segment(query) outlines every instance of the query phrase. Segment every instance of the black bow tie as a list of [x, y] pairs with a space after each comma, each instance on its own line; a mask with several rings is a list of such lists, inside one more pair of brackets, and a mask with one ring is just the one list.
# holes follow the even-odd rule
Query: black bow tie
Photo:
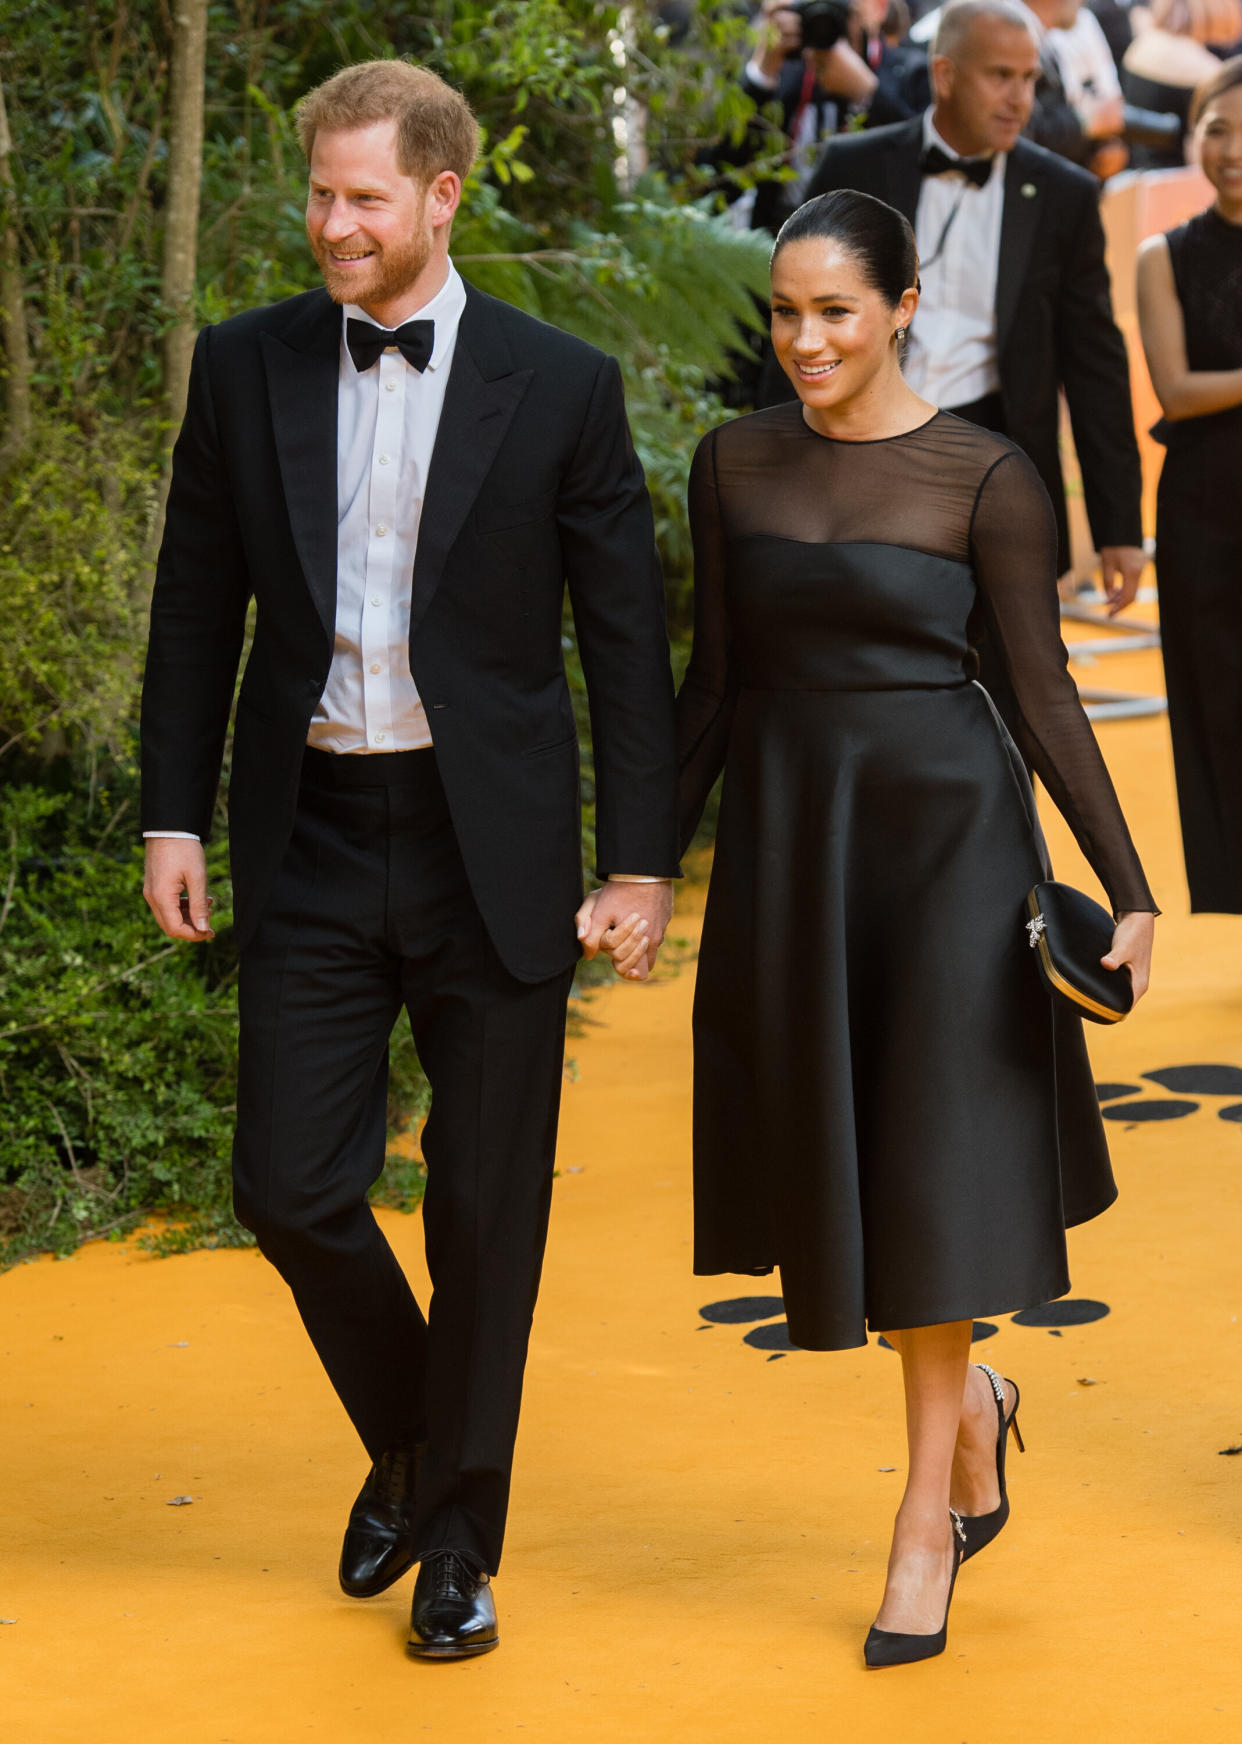
[[993, 159], [986, 157], [964, 158], [952, 158], [936, 144], [931, 144], [924, 150], [921, 161], [921, 168], [924, 175], [937, 176], [955, 172], [961, 174], [977, 188], [982, 188], [988, 181], [992, 173]]
[[355, 318], [349, 318], [346, 324], [346, 344], [357, 371], [364, 372], [376, 362], [386, 348], [396, 346], [412, 367], [420, 371], [425, 369], [431, 357], [434, 343], [434, 321], [429, 319], [411, 320], [394, 330], [385, 329]]

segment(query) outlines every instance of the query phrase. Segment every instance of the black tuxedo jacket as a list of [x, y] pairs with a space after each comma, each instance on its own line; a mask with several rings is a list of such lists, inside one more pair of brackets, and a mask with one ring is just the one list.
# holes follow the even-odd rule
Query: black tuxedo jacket
[[[1069, 535], [1058, 443], [1058, 388], [1065, 389], [1082, 477], [1086, 508], [1096, 546], [1141, 545], [1141, 467], [1133, 423], [1127, 351], [1114, 321], [1098, 204], [1099, 185], [1090, 174], [1028, 141], [1019, 139], [1007, 160], [996, 303], [998, 359], [1006, 434], [1026, 452], [1040, 472], [1056, 511], [1061, 573], [1070, 567]], [[914, 223], [921, 182], [922, 116], [897, 125], [832, 141], [824, 151], [807, 197], [851, 187], [887, 201]]]
[[[429, 716], [440, 771], [469, 880], [493, 942], [510, 973], [529, 982], [561, 972], [578, 954], [572, 916], [582, 893], [578, 746], [562, 650], [562, 599], [568, 581], [590, 701], [596, 771], [597, 870], [667, 875], [677, 872], [673, 698], [662, 584], [643, 472], [631, 445], [616, 360], [469, 287], [425, 493], [413, 579], [410, 667]], [[254, 637], [237, 704], [229, 805], [236, 930], [243, 945], [254, 930], [291, 834], [308, 723], [327, 678], [334, 637], [337, 546], [337, 403], [341, 312], [320, 289], [204, 330], [197, 344], [156, 578], [142, 711], [143, 829], [209, 832], [250, 598], [256, 602]]]

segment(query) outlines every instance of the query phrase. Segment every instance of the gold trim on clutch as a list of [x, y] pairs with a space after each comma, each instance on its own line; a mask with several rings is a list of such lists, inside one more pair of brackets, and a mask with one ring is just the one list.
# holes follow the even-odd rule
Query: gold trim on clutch
[[1028, 925], [1032, 947], [1038, 950], [1042, 967], [1050, 983], [1060, 992], [1084, 1009], [1090, 1011], [1103, 1021], [1113, 1023], [1121, 1021], [1127, 1013], [1114, 1010], [1094, 1000], [1064, 978], [1054, 965], [1045, 934], [1043, 920], [1035, 894], [1030, 892], [1026, 903], [1033, 920]]

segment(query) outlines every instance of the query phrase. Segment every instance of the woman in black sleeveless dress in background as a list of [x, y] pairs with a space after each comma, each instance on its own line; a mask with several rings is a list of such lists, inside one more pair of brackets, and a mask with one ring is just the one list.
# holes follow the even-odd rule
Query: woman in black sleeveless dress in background
[[1044, 874], [1041, 840], [1022, 758], [971, 673], [968, 642], [985, 619], [1007, 661], [1023, 719], [1022, 748], [1073, 827], [1120, 916], [1109, 964], [1128, 964], [1138, 994], [1146, 987], [1154, 906], [1059, 641], [1054, 517], [1034, 467], [1011, 443], [929, 406], [902, 381], [899, 337], [917, 305], [914, 235], [899, 213], [866, 195], [840, 191], [809, 202], [783, 228], [773, 258], [773, 345], [800, 399], [715, 429], [697, 450], [689, 489], [696, 587], [694, 652], [679, 699], [683, 839], [688, 842], [721, 766], [726, 771], [695, 1002], [696, 1272], [781, 1273], [791, 1339], [807, 1349], [849, 1349], [882, 1331], [901, 1351], [911, 1460], [868, 1665], [891, 1665], [941, 1652], [958, 1561], [990, 1541], [1006, 1517], [1001, 1461], [1018, 1390], [968, 1364], [972, 1318], [1047, 1302], [1068, 1290], [1064, 1226], [1097, 1215], [1115, 1195], [1080, 1022], [1055, 1016], [1031, 960], [1021, 918], [1026, 891]]
[[1164, 664], [1191, 911], [1242, 913], [1242, 57], [1235, 57], [1197, 90], [1191, 115], [1201, 165], [1217, 196], [1209, 210], [1144, 245], [1139, 258], [1139, 318], [1149, 371], [1165, 416], [1154, 432], [1168, 447], [1158, 489], [1156, 558]]

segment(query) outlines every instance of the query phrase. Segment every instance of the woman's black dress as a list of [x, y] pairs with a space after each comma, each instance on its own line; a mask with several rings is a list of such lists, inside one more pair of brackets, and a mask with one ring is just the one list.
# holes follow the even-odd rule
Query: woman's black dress
[[[1157, 425], [1153, 433], [1168, 446], [1157, 497], [1157, 572], [1164, 662], [1183, 842], [1192, 911], [1242, 913], [1242, 406], [1221, 412]], [[1188, 366], [1193, 371], [1226, 371], [1242, 369], [1242, 230], [1211, 209], [1166, 234], [1175, 282], [1183, 312]]]
[[697, 560], [694, 652], [679, 698], [683, 834], [688, 840], [722, 764], [725, 778], [695, 1000], [695, 1271], [762, 1274], [779, 1265], [792, 1340], [811, 1349], [864, 1344], [865, 1332], [958, 1320], [1043, 1303], [1068, 1289], [1064, 1227], [1100, 1213], [1116, 1197], [1080, 1021], [1055, 1018], [1022, 930], [1024, 896], [1043, 873], [1043, 849], [1023, 761], [970, 670], [969, 642], [985, 617], [1008, 665], [1021, 714], [1022, 749], [1069, 820], [1118, 909], [1155, 908], [1070, 676], [1057, 626], [1055, 520], [1030, 461], [1005, 440], [942, 412], [905, 436], [865, 443], [834, 442], [810, 430], [798, 402], [741, 418], [706, 437], [692, 467], [690, 512]]

